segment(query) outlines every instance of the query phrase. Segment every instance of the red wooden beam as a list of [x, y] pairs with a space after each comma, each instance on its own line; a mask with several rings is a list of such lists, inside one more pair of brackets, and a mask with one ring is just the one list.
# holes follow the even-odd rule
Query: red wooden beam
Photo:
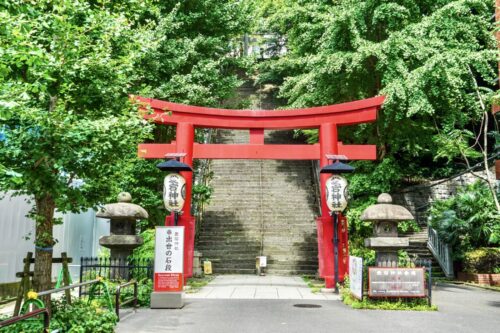
[[[204, 159], [265, 159], [288, 160], [320, 160], [320, 149], [318, 144], [310, 145], [297, 145], [287, 144], [283, 145], [275, 144], [264, 145], [260, 144], [202, 144], [194, 143], [193, 158]], [[349, 160], [376, 160], [376, 145], [344, 145], [340, 142], [338, 148], [339, 154], [346, 155]], [[139, 144], [138, 156], [144, 158], [165, 158], [166, 153], [172, 153], [176, 151], [176, 144]]]
[[190, 123], [196, 127], [240, 129], [284, 129], [317, 128], [324, 123], [334, 123], [338, 125], [349, 125], [376, 121], [377, 113], [386, 97], [380, 96], [357, 101], [327, 106], [290, 110], [235, 110], [219, 109], [172, 103], [164, 101], [136, 96], [131, 97], [136, 100], [145, 107], [149, 105], [153, 112], [144, 116], [158, 123], [174, 125], [180, 123]]

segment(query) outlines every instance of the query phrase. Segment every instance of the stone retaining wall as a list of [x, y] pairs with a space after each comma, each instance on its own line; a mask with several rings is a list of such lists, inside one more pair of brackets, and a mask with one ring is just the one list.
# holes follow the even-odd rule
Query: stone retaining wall
[[[408, 187], [392, 194], [394, 202], [397, 204], [405, 206], [415, 217], [417, 222], [422, 225], [427, 225], [428, 209], [429, 207], [434, 201], [446, 199], [456, 194], [459, 188], [465, 186], [472, 184], [482, 178], [486, 179], [486, 171], [479, 171], [472, 173], [468, 173], [449, 179], [435, 181]], [[494, 169], [491, 169], [490, 175], [492, 180], [495, 181], [495, 176]]]

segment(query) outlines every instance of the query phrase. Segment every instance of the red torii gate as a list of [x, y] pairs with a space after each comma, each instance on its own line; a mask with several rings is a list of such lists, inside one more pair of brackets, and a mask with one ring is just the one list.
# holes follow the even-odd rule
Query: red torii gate
[[[338, 141], [337, 127], [375, 121], [385, 97], [381, 96], [340, 104], [302, 109], [265, 111], [257, 110], [239, 110], [219, 109], [179, 104], [148, 98], [133, 96], [143, 107], [149, 106], [153, 112], [143, 117], [152, 120], [157, 124], [176, 125], [176, 140], [168, 144], [140, 144], [138, 148], [138, 157], [151, 158], [163, 159], [167, 153], [185, 153], [184, 162], [192, 167], [194, 158], [203, 159], [270, 159], [293, 160], [320, 160], [320, 168], [328, 164], [326, 154], [337, 154], [346, 155], [349, 160], [376, 160], [376, 145], [345, 145]], [[322, 216], [317, 218], [319, 272], [321, 277], [325, 279], [327, 287], [333, 287], [334, 276], [333, 253], [333, 226], [325, 198], [325, 183], [330, 175], [320, 174]], [[192, 276], [194, 247], [195, 219], [190, 213], [191, 201], [192, 172], [181, 172], [186, 180], [186, 197], [184, 214], [179, 217], [179, 225], [185, 226], [185, 257], [184, 270], [186, 278]], [[194, 142], [194, 128], [249, 129], [250, 139], [248, 144], [200, 144]], [[319, 128], [319, 144], [302, 144], [296, 145], [264, 144], [264, 129], [281, 130]], [[339, 220], [339, 279], [342, 281], [348, 269], [348, 239], [346, 218], [342, 216]], [[166, 216], [166, 225], [173, 225], [173, 216]]]

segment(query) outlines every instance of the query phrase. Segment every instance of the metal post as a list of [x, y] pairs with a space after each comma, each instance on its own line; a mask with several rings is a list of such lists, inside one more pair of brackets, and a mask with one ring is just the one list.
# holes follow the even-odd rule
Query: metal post
[[178, 226], [178, 222], [179, 214], [176, 210], [174, 213], [174, 226]]
[[429, 306], [433, 305], [432, 304], [432, 260], [429, 260], [428, 263], [429, 276], [428, 281], [428, 294]]
[[[84, 261], [84, 257], [81, 257], [80, 260], [80, 273], [79, 275], [80, 279], [80, 283], [84, 282], [83, 281], [83, 269]], [[79, 299], [82, 295], [82, 289], [83, 288], [79, 287]]]
[[334, 254], [334, 276], [335, 282], [334, 280], [335, 286], [334, 285], [335, 290], [335, 294], [339, 292], [338, 287], [339, 278], [338, 265], [339, 260], [338, 251], [338, 212], [334, 212], [333, 215], [333, 232]]

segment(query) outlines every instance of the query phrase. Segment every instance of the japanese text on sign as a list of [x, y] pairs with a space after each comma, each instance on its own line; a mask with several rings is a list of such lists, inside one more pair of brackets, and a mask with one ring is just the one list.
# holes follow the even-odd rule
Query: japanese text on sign
[[179, 226], [177, 227], [157, 227], [156, 230], [155, 257], [155, 262], [154, 287], [155, 291], [178, 291], [182, 290], [183, 284], [183, 263], [184, 255], [183, 251], [184, 237], [184, 227]]
[[369, 267], [369, 297], [425, 297], [424, 268], [389, 268]]

